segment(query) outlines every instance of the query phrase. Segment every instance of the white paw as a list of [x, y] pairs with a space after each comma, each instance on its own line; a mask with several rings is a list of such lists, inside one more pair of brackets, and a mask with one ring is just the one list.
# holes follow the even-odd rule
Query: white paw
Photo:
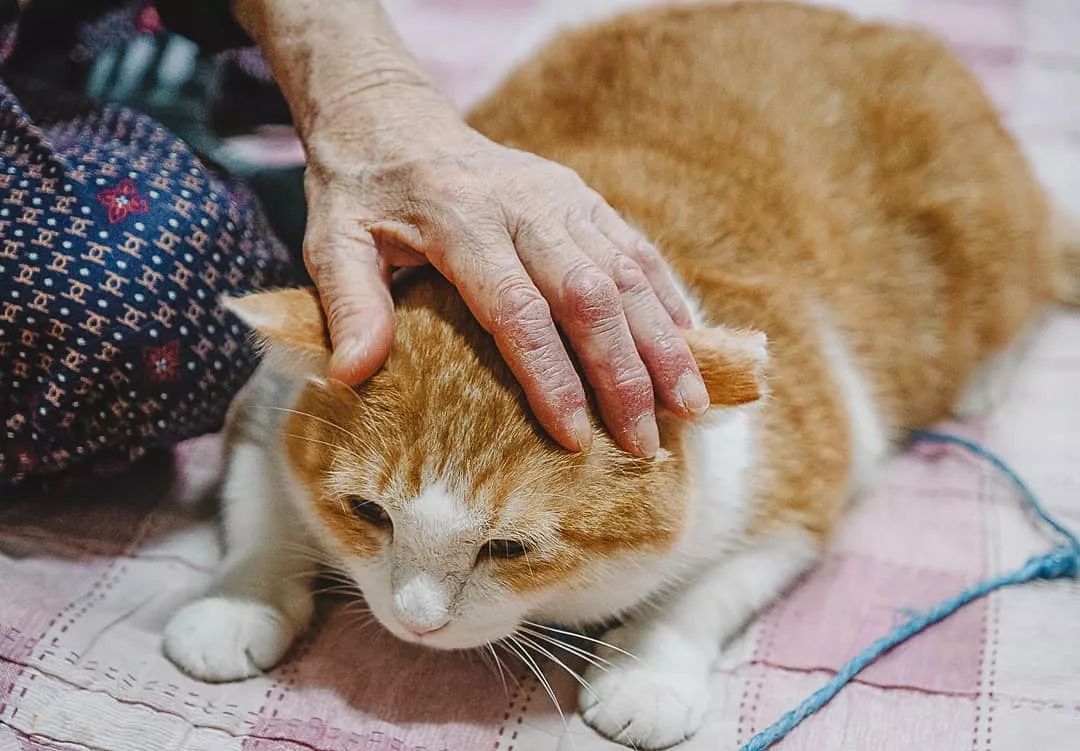
[[691, 737], [701, 727], [708, 704], [709, 690], [706, 674], [699, 667], [689, 666], [682, 670], [622, 658], [612, 661], [613, 666], [604, 671], [594, 667], [586, 673], [586, 681], [593, 687], [591, 692], [583, 688], [579, 693], [580, 713], [585, 723], [610, 740], [644, 751], [657, 751], [675, 746]]
[[208, 597], [190, 603], [179, 610], [167, 625], [164, 634], [163, 648], [166, 656], [188, 675], [204, 681], [219, 682], [238, 680], [255, 676], [277, 664], [295, 640], [299, 630], [282, 611], [265, 602], [224, 597]]

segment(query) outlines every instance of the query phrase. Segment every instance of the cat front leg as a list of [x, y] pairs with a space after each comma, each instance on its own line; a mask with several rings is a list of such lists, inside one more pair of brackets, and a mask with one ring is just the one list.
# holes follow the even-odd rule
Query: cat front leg
[[173, 617], [164, 631], [163, 650], [182, 671], [200, 680], [215, 682], [238, 680], [253, 676], [275, 666], [311, 620], [313, 609], [311, 582], [316, 561], [306, 551], [303, 526], [284, 496], [283, 484], [274, 481], [273, 465], [263, 447], [246, 441], [234, 445], [222, 494], [226, 553], [209, 594], [182, 607]]
[[653, 610], [647, 611], [608, 632], [603, 639], [623, 651], [601, 647], [597, 654], [611, 665], [589, 667], [584, 678], [592, 688], [579, 691], [579, 710], [585, 722], [608, 739], [645, 751], [664, 749], [690, 738], [702, 725], [709, 702], [709, 673], [724, 643], [756, 613], [765, 607], [818, 557], [818, 544], [804, 531], [789, 531], [766, 537], [702, 572]]

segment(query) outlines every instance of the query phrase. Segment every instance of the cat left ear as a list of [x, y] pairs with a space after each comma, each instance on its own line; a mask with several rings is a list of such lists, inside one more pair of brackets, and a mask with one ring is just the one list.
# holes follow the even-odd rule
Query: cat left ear
[[252, 294], [241, 297], [223, 297], [221, 301], [224, 307], [252, 329], [270, 367], [285, 374], [300, 376], [325, 375], [328, 370], [331, 351], [329, 332], [318, 293], [314, 288], [297, 288]]
[[705, 329], [689, 330], [681, 332], [696, 360], [708, 393], [711, 407], [735, 407], [756, 402], [766, 394], [765, 372], [768, 361], [766, 336], [761, 332], [733, 330], [721, 327]]

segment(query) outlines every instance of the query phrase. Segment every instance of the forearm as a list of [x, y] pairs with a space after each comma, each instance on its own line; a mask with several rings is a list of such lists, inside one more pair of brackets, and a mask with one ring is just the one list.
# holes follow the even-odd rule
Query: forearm
[[377, 0], [233, 0], [233, 11], [243, 27], [259, 45], [291, 109], [296, 126], [310, 157], [320, 155], [320, 162], [334, 161], [335, 152], [346, 148], [353, 159], [393, 160], [419, 130], [430, 132], [432, 124], [457, 117], [452, 105], [439, 93], [393, 29]]

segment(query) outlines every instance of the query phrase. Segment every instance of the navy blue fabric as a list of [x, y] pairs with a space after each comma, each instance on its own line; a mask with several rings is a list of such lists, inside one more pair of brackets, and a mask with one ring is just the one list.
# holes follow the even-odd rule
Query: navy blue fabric
[[19, 484], [28, 478], [80, 470], [113, 474], [150, 450], [218, 428], [232, 396], [252, 372], [256, 358], [244, 330], [220, 306], [218, 297], [286, 283], [290, 261], [248, 190], [216, 171], [154, 120], [124, 108], [18, 93], [0, 82], [0, 437], [0, 486]]

